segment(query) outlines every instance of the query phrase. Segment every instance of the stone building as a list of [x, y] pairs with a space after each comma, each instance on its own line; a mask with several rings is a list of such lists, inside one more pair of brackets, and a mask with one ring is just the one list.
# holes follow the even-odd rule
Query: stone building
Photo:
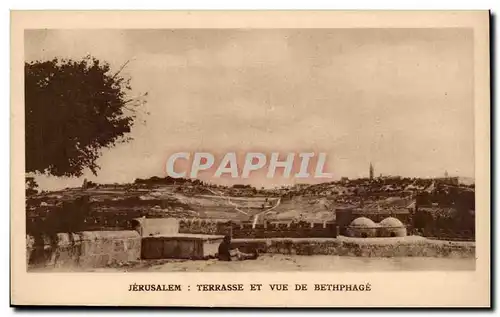
[[407, 230], [404, 224], [399, 220], [393, 217], [389, 217], [384, 219], [379, 223], [378, 237], [403, 237], [407, 235]]
[[377, 233], [378, 225], [371, 220], [365, 217], [359, 217], [352, 221], [347, 228], [347, 235], [351, 237], [361, 237], [365, 238], [372, 237], [376, 237]]
[[354, 220], [360, 217], [365, 217], [371, 220], [376, 223], [380, 222], [384, 219], [390, 217], [395, 218], [401, 222], [406, 225], [410, 224], [410, 208], [385, 209], [387, 208], [380, 209], [368, 208], [360, 209], [362, 208], [335, 208], [336, 222], [339, 228], [339, 235], [347, 235], [346, 230], [350, 223]]

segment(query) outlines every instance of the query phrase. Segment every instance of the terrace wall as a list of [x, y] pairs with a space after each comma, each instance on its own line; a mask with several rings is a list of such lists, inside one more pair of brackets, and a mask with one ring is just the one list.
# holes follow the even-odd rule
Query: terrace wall
[[66, 233], [59, 233], [53, 236], [27, 236], [27, 265], [32, 268], [41, 267], [69, 268], [74, 267], [104, 267], [111, 264], [132, 262], [140, 259], [141, 251], [141, 236], [135, 231], [94, 231], [92, 232]]
[[179, 224], [179, 233], [221, 235], [230, 235], [234, 238], [273, 238], [282, 237], [297, 238], [318, 237], [335, 238], [337, 235], [337, 228], [336, 224], [331, 222], [321, 223], [309, 223], [305, 222], [299, 223], [274, 223], [258, 224], [254, 227], [249, 223], [235, 223], [224, 221], [219, 221], [201, 220], [181, 220]]
[[472, 242], [458, 242], [440, 241], [424, 239], [417, 240], [392, 238], [382, 239], [369, 239], [357, 238], [331, 239], [325, 238], [307, 239], [277, 238], [275, 239], [237, 239], [232, 241], [232, 246], [244, 252], [253, 252], [257, 250], [261, 253], [295, 255], [325, 255], [367, 257], [430, 257], [475, 258], [475, 244]]
[[198, 219], [189, 219], [185, 220], [179, 220], [179, 233], [195, 234], [216, 235], [232, 235], [233, 224], [234, 223], [222, 220]]

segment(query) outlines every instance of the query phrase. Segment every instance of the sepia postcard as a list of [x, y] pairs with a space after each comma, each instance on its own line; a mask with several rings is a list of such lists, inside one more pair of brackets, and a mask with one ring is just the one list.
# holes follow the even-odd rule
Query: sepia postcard
[[489, 45], [490, 13], [486, 11], [28, 11], [11, 12], [11, 305], [222, 307], [490, 307], [490, 69]]

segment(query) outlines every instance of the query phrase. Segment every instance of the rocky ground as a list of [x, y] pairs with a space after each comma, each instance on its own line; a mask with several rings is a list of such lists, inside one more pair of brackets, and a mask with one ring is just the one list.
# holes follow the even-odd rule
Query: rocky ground
[[[222, 262], [215, 259], [202, 261], [178, 260], [165, 260], [143, 261], [126, 265], [116, 265], [111, 267], [99, 269], [84, 269], [79, 271], [98, 272], [114, 272], [118, 271], [125, 272], [276, 272], [299, 271], [326, 271], [349, 272], [373, 272], [396, 271], [466, 271], [475, 270], [475, 258], [462, 259], [450, 258], [436, 258], [412, 257], [378, 258], [347, 257], [322, 255], [308, 256], [272, 254], [263, 254], [258, 259], [238, 262]], [[37, 272], [54, 272], [52, 268], [36, 269]], [[70, 268], [66, 271], [75, 271], [78, 269]], [[65, 270], [57, 269], [58, 273]]]

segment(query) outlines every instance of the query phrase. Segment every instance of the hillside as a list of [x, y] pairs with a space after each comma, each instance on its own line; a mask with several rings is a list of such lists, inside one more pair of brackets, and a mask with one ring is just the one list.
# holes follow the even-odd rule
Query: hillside
[[474, 185], [462, 185], [453, 180], [412, 179], [395, 177], [387, 178], [346, 180], [312, 185], [299, 185], [270, 189], [257, 189], [247, 185], [236, 185], [232, 187], [219, 186], [195, 180], [156, 178], [138, 180], [132, 184], [124, 184], [104, 185], [87, 182], [80, 188], [70, 188], [60, 191], [38, 193], [27, 197], [27, 216], [28, 224], [52, 217], [54, 222], [61, 222], [60, 218], [72, 218], [64, 221], [73, 223], [78, 227], [78, 221], [83, 222], [89, 227], [130, 225], [130, 219], [144, 217], [207, 218], [262, 223], [266, 220], [282, 222], [298, 221], [319, 222], [335, 220], [335, 209], [340, 208], [355, 208], [361, 210], [393, 210], [413, 208], [416, 203], [423, 206], [428, 206], [431, 213], [451, 214], [446, 209], [474, 210]]

